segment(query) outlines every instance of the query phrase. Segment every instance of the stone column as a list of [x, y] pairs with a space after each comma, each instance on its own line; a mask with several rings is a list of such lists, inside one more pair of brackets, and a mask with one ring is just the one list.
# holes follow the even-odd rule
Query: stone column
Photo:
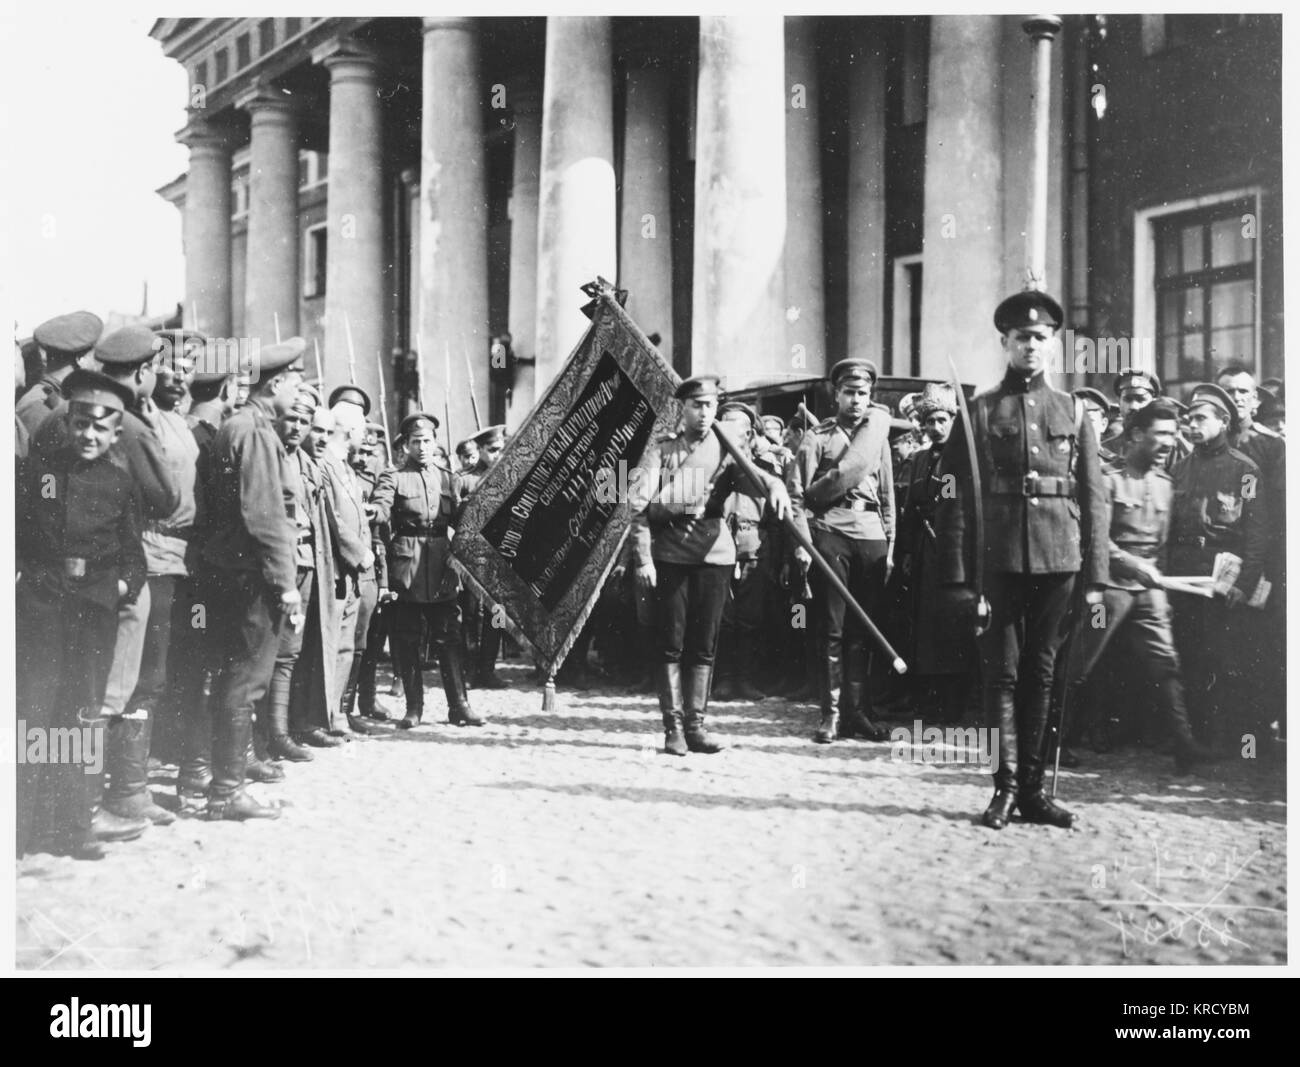
[[630, 292], [626, 309], [646, 334], [660, 333], [659, 350], [667, 362], [672, 363], [673, 331], [672, 215], [670, 189], [669, 119], [670, 72], [644, 56], [639, 63], [635, 57], [629, 59], [624, 130], [618, 283]]
[[757, 377], [797, 373], [785, 348], [783, 259], [786, 228], [786, 184], [784, 128], [784, 34], [781, 16], [702, 16], [700, 20], [700, 65], [698, 85], [693, 296], [692, 371], [720, 373], [733, 388]]
[[193, 118], [175, 137], [190, 149], [190, 164], [186, 180], [183, 238], [186, 269], [186, 291], [183, 315], [185, 324], [214, 337], [229, 337], [231, 330], [231, 142], [226, 132], [202, 118]]
[[1001, 21], [997, 16], [940, 15], [931, 19], [925, 171], [922, 303], [922, 375], [949, 378], [948, 357], [952, 355], [964, 380], [982, 386], [998, 379], [1004, 364], [991, 316], [1003, 296], [1002, 267], [1004, 261], [1002, 168]]
[[[599, 276], [614, 282], [617, 271], [616, 193], [613, 160], [613, 109], [610, 19], [602, 16], [553, 16], [547, 18], [539, 209], [535, 395], [540, 395], [552, 381], [589, 325], [580, 308], [587, 301], [579, 287]], [[516, 395], [516, 404], [532, 405], [532, 398]]]
[[327, 389], [349, 381], [349, 333], [355, 355], [355, 381], [374, 399], [378, 389], [378, 357], [385, 349], [384, 248], [382, 119], [378, 94], [378, 57], [352, 41], [334, 40], [313, 52], [314, 61], [323, 63], [330, 73], [329, 165], [325, 332], [322, 356]]
[[791, 16], [785, 19], [785, 129], [787, 192], [785, 268], [786, 348], [794, 373], [824, 374], [827, 369], [824, 280], [823, 224], [817, 59], [815, 24], [811, 18]]
[[259, 87], [240, 98], [236, 104], [251, 114], [250, 184], [244, 302], [245, 312], [245, 333], [265, 344], [275, 343], [277, 315], [281, 339], [299, 334], [298, 113], [292, 99], [275, 88]]
[[[516, 356], [531, 361], [536, 354], [538, 263], [538, 208], [542, 142], [541, 98], [538, 90], [530, 85], [508, 89], [515, 126], [512, 186], [510, 204], [510, 260], [508, 326]], [[535, 394], [535, 364], [528, 362], [518, 364], [510, 403], [507, 409], [507, 426], [513, 432], [530, 412]]]
[[468, 359], [473, 365], [473, 394], [485, 423], [488, 415], [488, 328], [487, 207], [477, 21], [471, 18], [425, 17], [423, 47], [422, 149], [420, 179], [419, 348], [426, 374], [425, 402], [441, 420], [445, 401], [449, 426], [443, 429], [451, 445], [475, 431]]
[[[847, 351], [850, 357], [871, 359], [880, 365], [885, 333], [885, 291], [886, 269], [885, 238], [885, 53], [883, 43], [874, 31], [864, 28], [854, 43], [849, 74], [848, 278]], [[895, 352], [894, 367], [907, 366]]]

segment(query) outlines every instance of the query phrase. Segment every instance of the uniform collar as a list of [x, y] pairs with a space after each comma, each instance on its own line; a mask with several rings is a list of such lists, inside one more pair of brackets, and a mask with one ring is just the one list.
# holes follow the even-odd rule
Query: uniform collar
[[1223, 433], [1212, 444], [1195, 446], [1195, 451], [1203, 455], [1210, 456], [1217, 456], [1226, 452], [1230, 446], [1227, 433]]
[[1031, 375], [1027, 375], [1008, 366], [1002, 380], [1002, 389], [1007, 392], [1017, 394], [1041, 391], [1046, 388], [1045, 373], [1041, 372]]

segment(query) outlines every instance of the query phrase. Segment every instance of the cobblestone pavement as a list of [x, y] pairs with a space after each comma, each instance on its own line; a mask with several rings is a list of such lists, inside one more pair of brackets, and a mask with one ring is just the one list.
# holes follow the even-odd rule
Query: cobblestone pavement
[[[262, 799], [283, 798], [282, 819], [241, 825], [185, 819], [117, 847], [99, 864], [35, 854], [17, 863], [17, 962], [19, 969], [204, 970], [413, 968], [834, 966], [880, 964], [1282, 964], [1286, 962], [1286, 814], [1284, 769], [1242, 761], [1206, 777], [1174, 778], [1171, 759], [1146, 750], [1089, 758], [1087, 769], [1062, 773], [1060, 797], [1081, 816], [1073, 832], [1015, 822], [999, 834], [977, 825], [992, 786], [978, 766], [911, 763], [886, 744], [811, 744], [815, 709], [778, 700], [717, 703], [711, 723], [733, 746], [718, 756], [665, 757], [655, 700], [607, 689], [561, 694], [559, 712], [542, 714], [540, 691], [517, 666], [504, 669], [512, 690], [472, 693], [473, 705], [491, 720], [482, 730], [437, 723], [318, 753], [315, 762], [288, 766], [286, 783], [256, 787]], [[173, 775], [155, 775], [155, 794], [168, 804]], [[429, 715], [443, 707], [440, 691], [430, 688]]]

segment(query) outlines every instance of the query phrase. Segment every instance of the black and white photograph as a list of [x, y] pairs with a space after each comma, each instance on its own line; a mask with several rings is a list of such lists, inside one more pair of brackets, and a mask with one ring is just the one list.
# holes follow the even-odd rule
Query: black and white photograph
[[[173, 16], [131, 5], [35, 5], [5, 14], [5, 308], [14, 326], [13, 562], [5, 828], [15, 834], [11, 976], [902, 975], [1275, 975], [1289, 970], [1283, 103], [1290, 20], [1278, 13], [984, 13], [721, 5], [717, 12], [457, 6], [325, 15]], [[1217, 1017], [1132, 992], [1104, 1023], [1194, 1041], [1250, 1039], [1249, 993], [1224, 985], [1202, 996]], [[50, 1037], [149, 1037], [81, 995], [51, 1010]]]

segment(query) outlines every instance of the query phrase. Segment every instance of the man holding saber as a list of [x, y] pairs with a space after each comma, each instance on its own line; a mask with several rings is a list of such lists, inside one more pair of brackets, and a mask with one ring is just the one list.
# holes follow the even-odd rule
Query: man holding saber
[[1028, 289], [1001, 302], [993, 318], [1007, 359], [1007, 370], [998, 385], [976, 397], [968, 409], [959, 391], [960, 415], [944, 454], [944, 473], [953, 475], [954, 492], [941, 495], [936, 515], [941, 583], [963, 587], [962, 598], [972, 604], [987, 602], [988, 612], [977, 626], [987, 724], [999, 731], [995, 794], [983, 816], [985, 826], [1001, 830], [1018, 807], [1024, 820], [1068, 828], [1075, 818], [1043, 792], [1055, 663], [1065, 639], [1075, 581], [1087, 582], [1089, 602], [1099, 602], [1108, 571], [1106, 498], [1099, 467], [1097, 437], [1080, 401], [1048, 384], [1045, 373], [1064, 316], [1059, 304], [1045, 293]]
[[[892, 460], [888, 437], [890, 422], [889, 411], [871, 403], [871, 392], [879, 374], [874, 362], [847, 358], [831, 368], [830, 379], [835, 392], [837, 414], [807, 432], [787, 473], [787, 483], [797, 522], [810, 531], [813, 544], [868, 615], [881, 607], [892, 559], [895, 534]], [[818, 619], [818, 674], [821, 720], [812, 740], [826, 745], [839, 738], [859, 737], [871, 741], [887, 741], [889, 732], [870, 721], [868, 636], [855, 613], [846, 619], [846, 602], [819, 570], [811, 576]], [[806, 572], [813, 557], [802, 545], [794, 550], [796, 561]]]

